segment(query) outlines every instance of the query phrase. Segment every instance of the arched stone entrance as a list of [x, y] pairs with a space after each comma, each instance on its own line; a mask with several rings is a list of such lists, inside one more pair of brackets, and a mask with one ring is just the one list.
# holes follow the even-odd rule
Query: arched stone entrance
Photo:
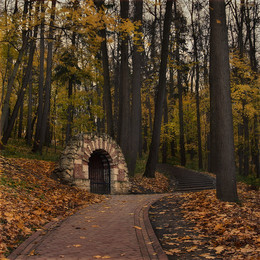
[[129, 192], [130, 188], [130, 183], [128, 177], [128, 171], [124, 157], [121, 149], [113, 139], [106, 135], [82, 134], [74, 138], [61, 154], [58, 167], [54, 171], [52, 175], [53, 178], [58, 179], [63, 183], [82, 188], [91, 192], [107, 194], [125, 194]]
[[110, 181], [111, 177], [110, 168], [110, 163], [108, 159], [109, 155], [103, 150], [95, 150], [91, 155], [89, 159], [89, 171], [90, 187], [90, 191], [93, 193], [106, 194], [110, 194]]

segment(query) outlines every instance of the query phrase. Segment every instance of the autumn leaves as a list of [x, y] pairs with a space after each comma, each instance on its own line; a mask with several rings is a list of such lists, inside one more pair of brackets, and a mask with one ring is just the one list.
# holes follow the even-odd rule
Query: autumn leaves
[[34, 160], [18, 159], [7, 159], [0, 157], [1, 168], [0, 183], [0, 213], [0, 255], [13, 249], [23, 239], [34, 231], [40, 228], [46, 223], [61, 215], [65, 217], [71, 214], [84, 205], [88, 203], [95, 203], [101, 201], [102, 196], [91, 194], [81, 190], [58, 184], [53, 180], [49, 178], [49, 176], [54, 167], [54, 163]]

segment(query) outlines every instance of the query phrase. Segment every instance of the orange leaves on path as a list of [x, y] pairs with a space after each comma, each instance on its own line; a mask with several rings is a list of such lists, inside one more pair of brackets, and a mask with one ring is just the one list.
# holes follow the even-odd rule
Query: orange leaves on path
[[16, 247], [29, 235], [34, 231], [41, 228], [46, 223], [52, 220], [57, 220], [57, 216], [65, 217], [73, 213], [80, 208], [87, 204], [100, 202], [103, 197], [99, 195], [95, 195], [79, 189], [60, 184], [49, 177], [55, 165], [51, 162], [23, 159], [7, 159], [0, 156], [0, 244], [0, 258]]
[[132, 188], [131, 192], [134, 193], [164, 193], [169, 191], [169, 179], [162, 174], [158, 172], [155, 172], [155, 178], [139, 177], [132, 178], [130, 181], [132, 182]]
[[[249, 190], [247, 185], [239, 183], [238, 188], [240, 203], [221, 202], [216, 198], [215, 191], [205, 191], [192, 193], [174, 194], [168, 197], [168, 203], [172, 203], [173, 213], [172, 218], [176, 218], [177, 211], [173, 211], [177, 205], [182, 215], [180, 224], [184, 222], [185, 226], [180, 226], [182, 233], [179, 233], [178, 227], [173, 228], [173, 233], [177, 231], [178, 235], [170, 234], [165, 235], [164, 243], [170, 245], [177, 245], [172, 249], [167, 248], [166, 253], [170, 255], [177, 254], [181, 257], [188, 252], [198, 251], [203, 253], [197, 255], [203, 259], [215, 259], [219, 257], [222, 259], [260, 259], [260, 222], [259, 191]], [[181, 247], [182, 245], [182, 253], [178, 251]], [[181, 234], [184, 236], [189, 233], [189, 236], [181, 237]]]

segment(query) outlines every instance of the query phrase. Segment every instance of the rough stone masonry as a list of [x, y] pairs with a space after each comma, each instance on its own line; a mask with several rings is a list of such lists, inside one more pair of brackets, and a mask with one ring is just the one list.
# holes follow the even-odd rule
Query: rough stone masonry
[[100, 135], [94, 134], [80, 134], [77, 136], [73, 137], [62, 153], [57, 168], [53, 171], [52, 178], [60, 180], [64, 184], [78, 187], [90, 191], [91, 182], [89, 176], [89, 160], [92, 154], [97, 152], [106, 157], [106, 161], [109, 163], [110, 173], [110, 194], [128, 194], [130, 189], [130, 184], [128, 176], [128, 171], [124, 156], [121, 149], [118, 145], [112, 138], [105, 134]]

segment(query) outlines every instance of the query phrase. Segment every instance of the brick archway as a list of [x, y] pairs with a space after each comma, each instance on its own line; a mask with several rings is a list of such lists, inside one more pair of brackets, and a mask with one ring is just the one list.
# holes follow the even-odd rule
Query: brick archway
[[110, 194], [124, 194], [129, 192], [130, 186], [127, 166], [121, 149], [113, 139], [107, 135], [82, 134], [72, 139], [70, 144], [66, 147], [61, 156], [58, 166], [53, 173], [53, 177], [64, 183], [77, 186], [90, 191], [89, 162], [91, 155], [98, 152], [104, 156], [109, 164], [110, 172]]

